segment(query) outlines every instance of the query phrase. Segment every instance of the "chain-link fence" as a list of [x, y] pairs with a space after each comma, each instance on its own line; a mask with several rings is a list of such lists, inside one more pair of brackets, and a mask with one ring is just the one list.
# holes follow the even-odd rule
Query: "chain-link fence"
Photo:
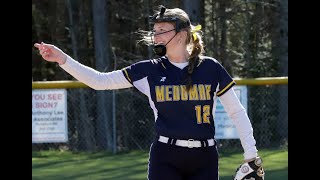
[[[87, 88], [76, 88], [74, 89], [67, 89], [67, 131], [68, 141], [63, 143], [32, 143], [32, 150], [63, 149], [67, 149], [73, 151], [97, 151], [106, 150], [116, 152], [139, 149], [147, 151], [154, 138], [154, 115], [149, 105], [147, 97], [133, 88], [110, 91], [98, 91]], [[248, 114], [252, 123], [258, 148], [271, 148], [287, 146], [288, 142], [288, 85], [280, 85], [248, 86]], [[218, 139], [219, 148], [241, 148], [239, 139]]]

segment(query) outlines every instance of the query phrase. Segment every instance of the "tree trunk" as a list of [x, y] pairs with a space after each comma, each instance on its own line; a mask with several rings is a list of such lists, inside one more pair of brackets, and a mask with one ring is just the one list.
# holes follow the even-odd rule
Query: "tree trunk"
[[[148, 27], [148, 31], [150, 31], [154, 28], [152, 27], [151, 27], [149, 15], [150, 16], [152, 15], [149, 13], [150, 11], [150, 7], [149, 7], [150, 5], [149, 0], [144, 0], [145, 11], [147, 19]], [[148, 47], [148, 58], [151, 59], [153, 55], [152, 46], [148, 46], [147, 49]]]
[[250, 70], [253, 62], [252, 63], [252, 58], [250, 48], [250, 25], [251, 27], [250, 14], [248, 4], [247, 2], [246, 4], [245, 20], [244, 22], [246, 23], [244, 29], [245, 27], [245, 31], [243, 31], [243, 49], [244, 54], [245, 68], [246, 72], [245, 73], [247, 78], [252, 78], [252, 74]]
[[227, 22], [227, 14], [226, 9], [228, 6], [227, 2], [223, 0], [219, 2], [219, 23], [221, 28], [220, 31], [220, 38], [219, 55], [220, 53], [219, 59], [222, 63], [222, 64], [228, 72], [232, 75], [233, 75], [232, 70], [231, 62], [229, 58], [228, 59], [227, 48], [227, 41], [228, 43], [227, 36], [228, 29]]
[[[280, 66], [280, 76], [288, 76], [288, 0], [280, 0], [279, 3], [279, 17], [274, 20], [279, 21], [277, 24], [279, 25], [277, 29], [276, 30], [276, 36], [274, 36], [279, 40], [275, 41], [276, 45], [275, 48], [277, 48], [275, 56], [279, 58]], [[288, 131], [288, 87], [287, 85], [283, 85], [279, 87], [279, 95], [280, 99], [279, 104], [279, 113], [280, 111], [278, 122], [278, 131], [281, 137], [285, 142], [287, 137]]]
[[[80, 106], [78, 112], [74, 112], [75, 117], [78, 117], [79, 119], [75, 118], [75, 121], [79, 121], [79, 127], [77, 127], [77, 129], [79, 137], [79, 144], [78, 149], [88, 151], [94, 151], [95, 149], [94, 133], [93, 122], [89, 117], [87, 109], [88, 109], [86, 102], [85, 94], [85, 90], [83, 89], [79, 89], [79, 94], [74, 96], [79, 98], [79, 103], [78, 105], [75, 101], [74, 104], [76, 106]], [[80, 4], [81, 2], [74, 0], [68, 0], [68, 5], [70, 25], [70, 31], [72, 42], [72, 50], [74, 59], [79, 61], [81, 58], [81, 56], [79, 56], [79, 50], [78, 46], [80, 47], [84, 47], [86, 42], [81, 41], [80, 34], [79, 30], [81, 26], [79, 22], [79, 10]]]
[[[66, 15], [65, 10], [66, 4], [65, 6], [66, 1], [49, 1], [49, 12], [50, 16], [48, 16], [48, 29], [50, 33], [51, 40], [52, 42], [51, 43], [56, 45], [58, 47], [64, 47], [68, 42], [68, 41], [65, 28], [66, 26]], [[70, 77], [68, 73], [64, 71], [56, 71], [55, 75], [54, 73], [55, 78], [53, 79], [63, 79], [65, 80], [69, 78], [67, 77]]]
[[[99, 71], [108, 71], [113, 70], [111, 64], [109, 55], [110, 53], [108, 31], [107, 26], [108, 28], [108, 17], [106, 12], [107, 5], [105, 0], [92, 0], [93, 17], [94, 37], [95, 52], [96, 64], [96, 69]], [[112, 100], [112, 91], [97, 91], [97, 127], [98, 135], [97, 139], [99, 147], [103, 149], [112, 151], [114, 146], [113, 137], [115, 129], [112, 128], [112, 108], [114, 103]]]
[[212, 4], [212, 18], [213, 22], [212, 27], [213, 45], [213, 57], [215, 58], [219, 57], [219, 52], [218, 47], [219, 45], [218, 40], [219, 42], [218, 30], [217, 15], [218, 17], [217, 10], [217, 6], [218, 6], [217, 2], [212, 0], [213, 1]]
[[183, 4], [182, 6], [183, 8], [189, 16], [190, 20], [193, 25], [201, 24], [204, 29], [205, 24], [204, 21], [204, 4], [203, 0], [196, 0], [198, 1], [192, 0], [183, 0], [182, 3]]

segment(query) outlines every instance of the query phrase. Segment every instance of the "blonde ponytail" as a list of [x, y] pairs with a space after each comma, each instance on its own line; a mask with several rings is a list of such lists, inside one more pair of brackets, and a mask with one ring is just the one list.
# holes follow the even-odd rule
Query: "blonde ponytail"
[[199, 33], [202, 33], [201, 29], [201, 25], [196, 26], [192, 26], [191, 24], [191, 28], [189, 32], [188, 30], [188, 36], [187, 40], [188, 44], [188, 49], [190, 49], [191, 53], [190, 52], [188, 71], [188, 76], [186, 80], [186, 88], [188, 92], [191, 88], [193, 84], [191, 76], [193, 72], [195, 67], [199, 64], [201, 60], [200, 57], [204, 52], [204, 48], [201, 34]]

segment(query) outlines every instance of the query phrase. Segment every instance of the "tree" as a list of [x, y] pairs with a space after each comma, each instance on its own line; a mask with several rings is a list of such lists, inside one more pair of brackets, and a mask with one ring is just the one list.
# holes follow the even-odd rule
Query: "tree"
[[[94, 31], [94, 36], [96, 67], [97, 70], [103, 72], [108, 72], [113, 70], [111, 64], [109, 55], [110, 51], [108, 32], [108, 14], [106, 13], [108, 8], [105, 0], [92, 0], [93, 23]], [[98, 132], [97, 137], [98, 144], [102, 149], [109, 150], [115, 150], [111, 147], [115, 147], [113, 144], [113, 140], [112, 121], [112, 108], [114, 103], [112, 99], [112, 91], [97, 91], [97, 121], [96, 128]]]
[[[79, 109], [75, 108], [75, 112], [73, 113], [75, 121], [79, 119], [76, 124], [77, 133], [79, 137], [78, 142], [78, 149], [91, 151], [95, 150], [95, 145], [94, 128], [93, 123], [91, 123], [92, 119], [90, 118], [87, 106], [86, 96], [88, 96], [87, 92], [83, 89], [79, 89], [79, 92], [74, 92], [76, 97], [79, 97], [79, 103], [73, 100], [73, 105], [76, 107], [78, 104], [80, 106]], [[84, 49], [87, 48], [87, 34], [86, 32], [84, 18], [81, 18], [82, 14], [80, 13], [85, 11], [81, 8], [85, 7], [82, 1], [72, 0], [67, 0], [67, 4], [69, 15], [70, 31], [72, 46], [72, 57], [76, 60], [80, 61], [81, 60], [86, 59], [86, 57], [80, 54], [80, 49]], [[84, 61], [80, 63], [86, 64]]]
[[[278, 7], [279, 10], [275, 13], [274, 19], [273, 19], [275, 23], [275, 29], [272, 41], [273, 41], [273, 55], [275, 59], [279, 60], [279, 72], [278, 76], [288, 76], [288, 0], [279, 0]], [[283, 127], [283, 125], [287, 126], [288, 124], [288, 86], [281, 86], [279, 89], [279, 97], [282, 97], [283, 101], [279, 101], [279, 113], [280, 111], [279, 117], [277, 121], [278, 125], [277, 127]], [[285, 138], [289, 130], [285, 129], [281, 129], [277, 128], [281, 138]]]
[[190, 0], [183, 0], [182, 3], [182, 9], [184, 9], [189, 16], [191, 23], [197, 25], [197, 24], [201, 24], [203, 27], [203, 28], [205, 27], [204, 18], [204, 1], [202, 0], [196, 0], [198, 1]]

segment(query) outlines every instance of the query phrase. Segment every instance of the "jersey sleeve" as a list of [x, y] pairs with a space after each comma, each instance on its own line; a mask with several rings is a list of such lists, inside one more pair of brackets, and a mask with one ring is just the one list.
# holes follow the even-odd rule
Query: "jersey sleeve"
[[123, 73], [125, 77], [128, 81], [130, 83], [133, 85], [134, 82], [139, 80], [143, 78], [148, 76], [148, 75], [151, 70], [151, 65], [150, 60], [144, 60], [146, 61], [141, 61], [133, 64], [122, 69], [122, 73]]
[[222, 95], [226, 92], [232, 87], [236, 84], [232, 77], [230, 75], [223, 66], [219, 63], [217, 63], [218, 67], [217, 67], [219, 83], [219, 88], [217, 94], [218, 97]]
[[79, 81], [96, 90], [104, 90], [119, 89], [132, 87], [132, 83], [131, 85], [126, 79], [121, 71], [122, 70], [116, 70], [109, 72], [100, 72], [90, 67], [84, 65], [75, 60], [71, 57], [67, 56], [66, 62], [63, 64], [59, 65], [60, 67]]

